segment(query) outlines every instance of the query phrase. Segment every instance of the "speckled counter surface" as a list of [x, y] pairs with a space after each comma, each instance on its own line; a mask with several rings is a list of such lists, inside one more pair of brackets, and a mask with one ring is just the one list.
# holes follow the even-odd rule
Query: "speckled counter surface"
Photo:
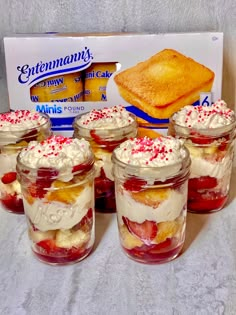
[[220, 212], [209, 215], [188, 214], [186, 241], [182, 255], [173, 261], [163, 265], [144, 265], [133, 261], [126, 257], [120, 248], [115, 215], [96, 215], [96, 243], [93, 253], [83, 261], [77, 264], [66, 266], [48, 266], [36, 260], [29, 249], [25, 220], [24, 216], [20, 216], [7, 213], [0, 209], [0, 315], [55, 315], [91, 315], [95, 314], [104, 315], [142, 315], [193, 315], [217, 315], [221, 314], [236, 315], [236, 172], [234, 169], [230, 198], [226, 208]]

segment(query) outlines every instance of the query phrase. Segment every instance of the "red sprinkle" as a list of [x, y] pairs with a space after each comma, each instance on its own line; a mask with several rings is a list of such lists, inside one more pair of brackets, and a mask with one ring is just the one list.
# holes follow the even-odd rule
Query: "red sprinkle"
[[[168, 160], [168, 154], [172, 152], [172, 148], [168, 150], [161, 137], [154, 140], [150, 138], [146, 137], [142, 137], [144, 138], [139, 138], [133, 139], [130, 141], [134, 141], [135, 147], [136, 148], [132, 148], [131, 153], [133, 155], [146, 152], [151, 153], [151, 157], [149, 159], [150, 162], [158, 157], [163, 160], [165, 159]], [[145, 164], [149, 164], [148, 160]], [[124, 148], [125, 152], [126, 148]]]
[[88, 125], [90, 122], [99, 120], [101, 119], [112, 118], [115, 116], [112, 114], [117, 113], [122, 113], [124, 110], [124, 106], [120, 105], [111, 107], [110, 108], [106, 107], [102, 109], [93, 109], [89, 114], [89, 115], [88, 119], [83, 122], [84, 125]]
[[0, 126], [3, 126], [3, 124], [1, 124], [1, 122], [7, 122], [11, 124], [19, 124], [23, 122], [24, 121], [34, 121], [39, 119], [40, 115], [38, 112], [33, 112], [29, 110], [18, 110], [10, 112], [0, 114], [0, 121]]

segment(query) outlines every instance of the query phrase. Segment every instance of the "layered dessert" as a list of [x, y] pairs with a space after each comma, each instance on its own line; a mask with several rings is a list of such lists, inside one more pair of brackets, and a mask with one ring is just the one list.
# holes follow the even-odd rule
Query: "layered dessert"
[[16, 159], [17, 155], [21, 149], [27, 146], [30, 141], [39, 141], [45, 139], [50, 136], [51, 132], [50, 128], [51, 126], [50, 121], [47, 115], [33, 111], [25, 110], [18, 110], [14, 112], [9, 112], [0, 114], [0, 198], [2, 206], [8, 211], [19, 214], [24, 213], [23, 203], [22, 201], [20, 185], [17, 179], [16, 172]]
[[17, 159], [17, 170], [21, 186], [25, 212], [28, 222], [28, 227], [29, 237], [32, 242], [32, 249], [36, 256], [42, 261], [53, 264], [64, 264], [79, 261], [87, 256], [92, 249], [94, 239], [94, 157], [89, 144], [86, 140], [73, 139], [60, 136], [53, 136], [39, 143], [34, 141], [29, 143], [28, 147], [22, 150]]
[[114, 170], [116, 194], [116, 201], [118, 224], [120, 240], [122, 247], [129, 257], [140, 262], [147, 263], [161, 263], [174, 259], [180, 252], [184, 243], [185, 233], [187, 194], [187, 183], [189, 172], [190, 161], [188, 152], [180, 140], [175, 139], [171, 137], [161, 137], [153, 139], [146, 137], [142, 138], [136, 138], [127, 140], [114, 150], [112, 158], [114, 165]]
[[74, 129], [74, 138], [84, 138], [90, 142], [93, 151], [96, 159], [95, 164], [96, 168], [95, 185], [95, 207], [98, 212], [115, 212], [114, 178], [112, 172], [112, 165], [111, 156], [114, 149], [121, 143], [131, 137], [135, 137], [137, 133], [137, 124], [135, 116], [130, 113], [122, 106], [112, 106], [114, 107], [99, 109], [95, 109], [90, 112], [77, 117], [76, 117], [73, 125]]
[[191, 170], [188, 191], [188, 210], [192, 212], [198, 212], [202, 213], [207, 212], [217, 211], [223, 208], [227, 201], [229, 189], [233, 158], [235, 130], [235, 115], [233, 110], [229, 109], [224, 101], [220, 100], [209, 106], [186, 106], [178, 112], [174, 114], [170, 121], [169, 135], [184, 139], [186, 147], [189, 149], [191, 157]]

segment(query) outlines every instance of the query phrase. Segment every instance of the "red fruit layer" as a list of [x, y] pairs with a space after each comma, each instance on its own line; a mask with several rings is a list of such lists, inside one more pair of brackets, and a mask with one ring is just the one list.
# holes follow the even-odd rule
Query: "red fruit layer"
[[89, 171], [93, 166], [93, 162], [91, 165], [91, 163], [89, 164], [83, 163], [85, 164], [81, 163], [83, 164], [75, 165], [72, 170], [73, 173], [77, 172], [81, 172], [79, 173], [82, 174]]
[[115, 213], [116, 211], [116, 206], [115, 197], [113, 196], [109, 197], [110, 196], [106, 197], [100, 197], [95, 200], [95, 208], [96, 212], [103, 213]]
[[27, 218], [28, 220], [28, 222], [31, 227], [33, 231], [39, 231], [39, 229], [35, 227], [35, 226], [29, 218]]
[[227, 196], [221, 196], [219, 193], [219, 197], [215, 197], [215, 199], [206, 199], [205, 197], [203, 198], [198, 198], [190, 200], [188, 200], [188, 211], [193, 212], [197, 212], [201, 213], [221, 210], [225, 204], [227, 200]]
[[71, 263], [82, 260], [83, 259], [91, 252], [92, 248], [91, 246], [90, 248], [84, 249], [74, 248], [69, 251], [65, 249], [61, 249], [64, 251], [61, 251], [60, 255], [56, 256], [53, 256], [53, 254], [49, 255], [35, 251], [34, 249], [33, 251], [37, 258], [38, 257], [40, 261], [51, 264], [64, 264]]
[[143, 223], [139, 223], [131, 221], [127, 218], [123, 216], [122, 219], [124, 223], [128, 229], [130, 233], [135, 235], [136, 236], [140, 239], [144, 241], [149, 241], [153, 240], [156, 236], [158, 231], [156, 222], [152, 221], [145, 220]]
[[214, 177], [206, 176], [202, 176], [198, 178], [190, 178], [188, 184], [188, 189], [190, 190], [194, 190], [194, 191], [198, 190], [211, 189], [216, 187], [217, 185], [217, 179]]
[[114, 186], [114, 182], [107, 178], [106, 176], [103, 168], [101, 168], [100, 176], [96, 178], [95, 179], [95, 207], [96, 211], [103, 213], [112, 213], [116, 212], [115, 195]]
[[124, 182], [123, 186], [125, 190], [134, 192], [138, 192], [142, 190], [143, 186], [144, 186], [148, 183], [144, 180], [139, 178], [132, 176], [134, 177], [131, 177]]
[[93, 211], [91, 207], [87, 212], [87, 214], [82, 218], [80, 222], [73, 227], [73, 230], [76, 231], [81, 229], [86, 232], [87, 232], [91, 231], [93, 223]]
[[37, 179], [40, 183], [40, 181], [45, 182], [46, 180], [53, 181], [52, 177], [54, 177], [58, 176], [59, 173], [57, 169], [51, 168], [42, 167], [38, 169], [37, 174], [38, 179]]
[[221, 194], [223, 193], [214, 191], [214, 189], [217, 185], [217, 179], [213, 177], [207, 176], [201, 176], [203, 177], [189, 179], [188, 190], [188, 211], [193, 212], [201, 212], [201, 213], [220, 210], [223, 207], [227, 200], [227, 196]]
[[126, 140], [128, 139], [126, 138], [122, 138], [124, 139], [110, 141], [102, 139], [100, 136], [96, 135], [96, 131], [95, 130], [91, 130], [90, 133], [91, 136], [96, 143], [102, 146], [102, 148], [106, 150], [107, 151], [111, 152], [120, 144]]
[[17, 196], [17, 194], [12, 195], [8, 194], [6, 194], [1, 198], [1, 202], [5, 209], [11, 212], [18, 214], [24, 214], [24, 211], [23, 200]]
[[95, 196], [96, 198], [100, 198], [102, 196], [106, 196], [108, 193], [113, 192], [114, 192], [114, 182], [107, 178], [103, 169], [104, 168], [101, 168], [101, 172], [100, 176], [95, 178]]
[[[225, 151], [227, 147], [228, 142], [230, 138], [229, 134], [222, 137], [217, 138], [205, 136], [201, 135], [200, 137], [197, 133], [192, 133], [190, 136], [191, 141], [196, 144], [201, 145], [208, 145], [217, 140], [222, 141], [217, 148], [221, 151]], [[222, 142], [223, 138], [225, 139], [224, 142], [223, 140]]]
[[5, 173], [2, 177], [1, 180], [3, 184], [9, 184], [15, 181], [16, 180], [17, 174], [16, 172], [7, 172], [9, 173]]
[[37, 174], [37, 176], [36, 183], [31, 184], [28, 188], [29, 191], [32, 197], [37, 198], [43, 198], [47, 191], [46, 189], [50, 187], [52, 183], [58, 175], [58, 170], [51, 168], [39, 168]]
[[[147, 183], [144, 179], [138, 178], [134, 176], [132, 177], [131, 177], [124, 182], [123, 186], [125, 190], [134, 192], [138, 192], [145, 188], [145, 187]], [[180, 187], [183, 183], [183, 178], [180, 176], [176, 176], [175, 178], [167, 179], [165, 182], [161, 181], [156, 181], [155, 180], [154, 185], [161, 185], [165, 184], [165, 185], [169, 184], [170, 186], [171, 187], [176, 189], [176, 188]]]
[[210, 137], [202, 135], [199, 135], [199, 134], [195, 132], [191, 132], [190, 137], [191, 141], [196, 144], [203, 145], [209, 144], [213, 142], [214, 140], [215, 142], [215, 138]]
[[230, 139], [230, 135], [224, 135], [224, 137], [223, 137], [225, 140], [222, 139], [222, 141], [218, 147], [219, 150], [221, 151], [225, 151], [227, 148], [228, 143]]
[[27, 142], [33, 141], [37, 141], [38, 131], [35, 129], [26, 134], [21, 137]]
[[163, 242], [159, 244], [153, 244], [149, 246], [147, 245], [143, 245], [140, 247], [136, 247], [132, 249], [128, 249], [124, 247], [123, 248], [125, 252], [129, 255], [129, 257], [137, 261], [145, 263], [163, 263], [168, 261], [176, 257], [180, 252], [182, 248], [183, 244], [179, 245], [175, 247], [176, 243], [176, 239], [172, 238], [172, 239], [168, 238]]
[[165, 180], [165, 182], [161, 181], [156, 181], [155, 180], [154, 185], [160, 185], [162, 186], [163, 184], [168, 185], [166, 184], [170, 185], [167, 187], [174, 189], [178, 189], [186, 180], [186, 178], [182, 176], [175, 176], [177, 177], [170, 178]]

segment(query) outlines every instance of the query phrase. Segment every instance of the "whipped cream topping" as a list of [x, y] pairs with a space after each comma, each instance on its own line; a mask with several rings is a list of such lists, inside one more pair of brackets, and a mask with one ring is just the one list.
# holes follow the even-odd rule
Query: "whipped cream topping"
[[229, 125], [235, 121], [235, 116], [234, 111], [228, 108], [226, 103], [223, 100], [219, 100], [211, 106], [194, 106], [188, 105], [184, 107], [173, 115], [173, 118], [176, 124], [183, 127], [199, 129], [213, 128], [217, 128]]
[[86, 162], [91, 159], [92, 155], [89, 142], [83, 139], [74, 139], [61, 136], [52, 136], [47, 139], [39, 143], [35, 141], [31, 141], [28, 146], [22, 150], [19, 156], [20, 162], [30, 168], [37, 169], [42, 167], [51, 168], [49, 167], [59, 170], [60, 173], [66, 173], [73, 168], [73, 166], [79, 165]]
[[2, 113], [0, 115], [0, 131], [18, 131], [25, 130], [41, 126], [47, 122], [46, 118], [39, 113], [35, 111], [25, 110], [17, 110], [12, 112]]
[[77, 120], [76, 119], [76, 124], [81, 127], [89, 129], [94, 129], [98, 128], [107, 129], [112, 129], [124, 127], [129, 125], [133, 123], [134, 121], [133, 117], [130, 114], [122, 105], [117, 105], [119, 106], [115, 106], [108, 108], [98, 109], [94, 109], [88, 113], [83, 115]]
[[151, 139], [147, 137], [141, 138], [133, 138], [126, 141], [122, 143], [119, 147], [115, 149], [114, 153], [117, 159], [124, 163], [135, 166], [158, 167], [176, 164], [183, 161], [183, 160], [187, 155], [186, 149], [184, 149], [182, 140], [179, 140], [169, 136], [170, 137], [159, 137], [155, 139]]

